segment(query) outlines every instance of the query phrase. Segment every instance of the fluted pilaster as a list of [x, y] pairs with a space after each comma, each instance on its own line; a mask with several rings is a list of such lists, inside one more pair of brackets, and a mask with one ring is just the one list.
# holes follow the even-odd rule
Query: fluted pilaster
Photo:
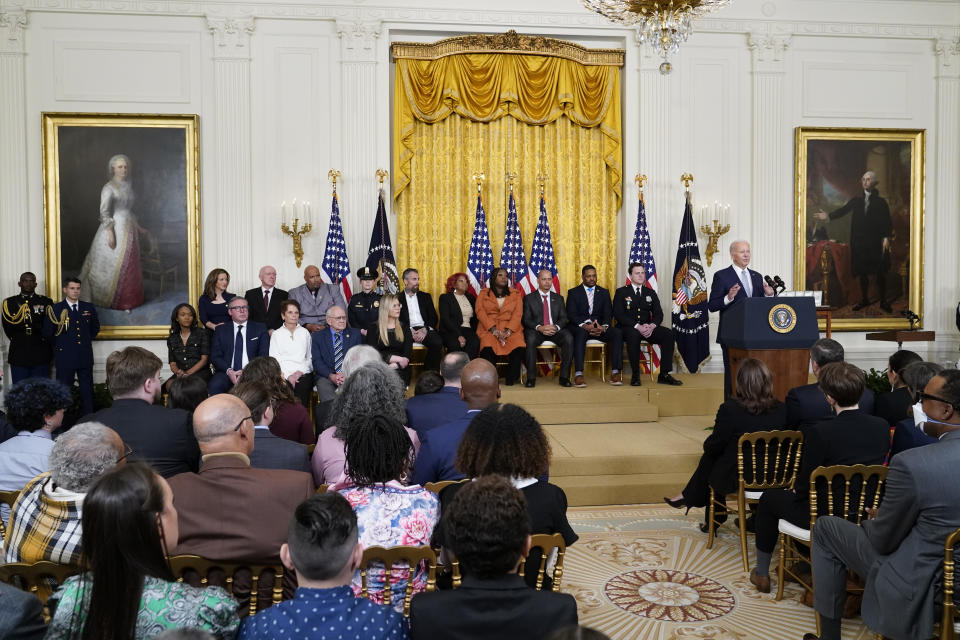
[[0, 235], [5, 245], [0, 254], [0, 272], [8, 275], [32, 269], [40, 278], [44, 278], [43, 256], [30, 256], [28, 239], [30, 215], [27, 186], [28, 180], [27, 170], [24, 32], [27, 26], [27, 15], [24, 10], [0, 10], [0, 115], [0, 179]]
[[[952, 339], [954, 322], [954, 304], [960, 295], [960, 286], [953, 275], [960, 270], [957, 248], [960, 243], [960, 222], [956, 213], [960, 210], [960, 183], [957, 179], [960, 174], [960, 39], [934, 41], [934, 50], [937, 60], [936, 85], [936, 135], [927, 140], [928, 147], [935, 156], [936, 175], [926, 181], [929, 190], [926, 197], [926, 238], [933, 246], [933, 253], [925, 258], [926, 277], [925, 282], [925, 324], [942, 329], [945, 338]], [[956, 356], [956, 349], [951, 347], [945, 357], [951, 359]]]

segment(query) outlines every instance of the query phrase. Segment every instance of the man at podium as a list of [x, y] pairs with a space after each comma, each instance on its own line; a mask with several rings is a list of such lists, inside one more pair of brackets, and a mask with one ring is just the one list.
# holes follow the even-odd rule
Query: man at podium
[[720, 339], [725, 312], [736, 301], [742, 298], [770, 296], [774, 295], [773, 289], [764, 283], [762, 275], [758, 272], [748, 268], [751, 258], [750, 244], [744, 240], [734, 240], [729, 248], [732, 265], [715, 273], [710, 290], [708, 305], [709, 312], [720, 312], [717, 341], [721, 345], [724, 370], [724, 399], [732, 396], [728, 347]]

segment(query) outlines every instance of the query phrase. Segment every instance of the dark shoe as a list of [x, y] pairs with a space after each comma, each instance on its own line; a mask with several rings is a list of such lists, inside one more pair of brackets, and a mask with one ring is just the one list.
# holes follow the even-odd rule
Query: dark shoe
[[664, 384], [674, 386], [681, 386], [683, 383], [675, 378], [669, 373], [662, 373], [658, 375], [657, 382], [659, 384]]
[[[726, 511], [719, 513], [715, 515], [715, 521], [717, 525], [725, 523], [728, 517]], [[709, 527], [708, 522], [704, 522], [699, 524], [700, 532], [705, 533], [709, 533]], [[707, 510], [705, 517], [709, 518], [709, 511]]]
[[749, 577], [750, 581], [757, 589], [760, 593], [770, 593], [771, 587], [769, 576], [759, 576], [754, 568], [751, 572]]
[[610, 384], [613, 386], [622, 386], [623, 382], [622, 381], [622, 376], [620, 372], [611, 374], [611, 379]]
[[574, 381], [574, 386], [578, 388], [584, 388], [587, 386], [582, 375], [576, 375]]
[[534, 379], [528, 379], [525, 384], [526, 389], [527, 388], [534, 388], [536, 383]]
[[686, 506], [686, 510], [685, 515], [688, 514], [691, 507], [686, 505], [684, 498], [674, 501], [664, 496], [664, 501], [671, 507], [675, 509], [680, 509]]
[[811, 633], [805, 633], [802, 640], [819, 640], [819, 636], [815, 634]]
[[505, 386], [512, 386], [515, 384], [515, 380], [509, 378], [505, 380]]
[[[753, 516], [748, 516], [745, 523], [745, 531], [755, 533], [755, 522]], [[739, 530], [740, 523], [739, 518], [735, 518], [734, 524]]]
[[639, 373], [635, 373], [633, 374], [632, 375], [630, 385], [633, 386], [637, 386], [637, 387], [641, 386], [640, 374]]
[[571, 387], [573, 386], [569, 378], [560, 377], [559, 380], [559, 385], [562, 387]]
[[870, 301], [866, 300], [862, 300], [862, 301], [855, 305], [854, 305], [853, 309], [854, 311], [858, 311], [863, 309], [867, 307], [871, 304]]
[[888, 313], [892, 313], [892, 308], [890, 304], [886, 301], [882, 300], [879, 305], [881, 309]]

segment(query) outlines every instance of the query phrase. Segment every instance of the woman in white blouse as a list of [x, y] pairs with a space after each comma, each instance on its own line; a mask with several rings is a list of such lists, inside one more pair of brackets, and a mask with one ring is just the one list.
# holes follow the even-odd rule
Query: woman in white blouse
[[311, 349], [311, 333], [299, 324], [300, 306], [296, 300], [285, 300], [281, 305], [281, 314], [284, 324], [272, 333], [269, 354], [278, 361], [284, 377], [292, 386], [303, 407], [310, 407], [310, 398], [314, 384]]

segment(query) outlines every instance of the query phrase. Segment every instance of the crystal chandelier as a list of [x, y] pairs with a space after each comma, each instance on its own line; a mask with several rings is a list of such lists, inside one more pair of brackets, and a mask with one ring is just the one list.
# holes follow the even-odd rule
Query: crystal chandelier
[[706, 14], [720, 7], [729, 4], [730, 0], [582, 0], [585, 6], [611, 20], [626, 25], [637, 25], [640, 43], [649, 43], [657, 54], [665, 60], [660, 68], [662, 73], [670, 73], [671, 66], [667, 59], [669, 55], [678, 52], [680, 43], [686, 41], [692, 31], [692, 19]]

